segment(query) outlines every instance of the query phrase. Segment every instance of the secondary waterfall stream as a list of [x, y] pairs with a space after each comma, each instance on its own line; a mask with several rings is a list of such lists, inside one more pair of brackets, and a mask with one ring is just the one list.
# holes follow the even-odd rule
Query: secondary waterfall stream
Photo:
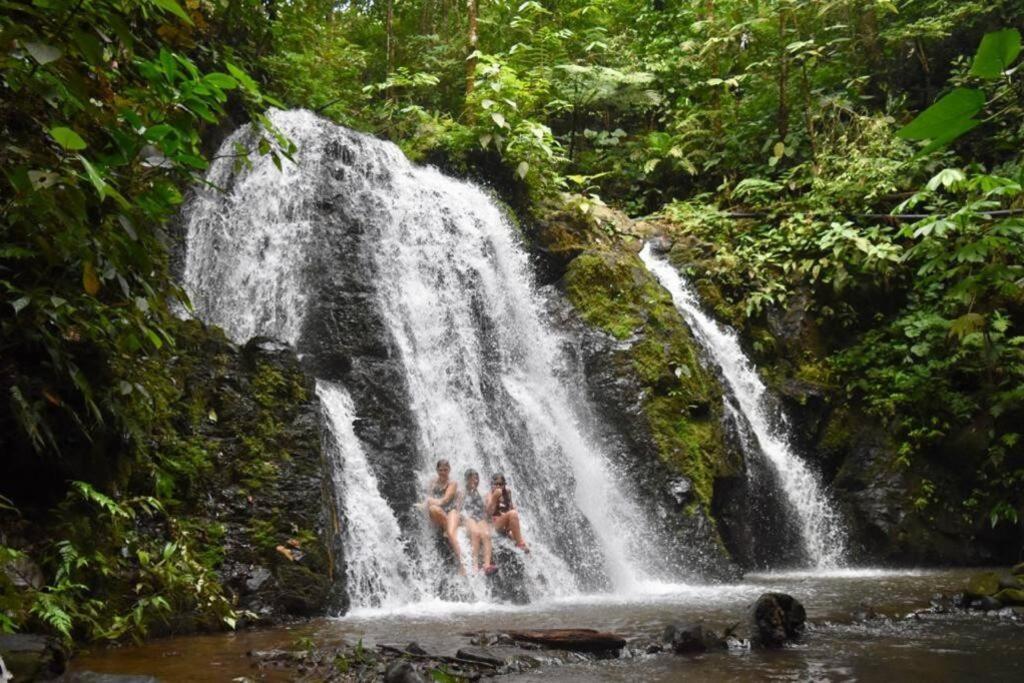
[[716, 366], [725, 384], [728, 396], [736, 403], [726, 412], [743, 423], [739, 428], [742, 435], [749, 430], [757, 444], [744, 444], [747, 451], [755, 450], [766, 458], [777, 475], [781, 490], [798, 526], [806, 559], [812, 566], [823, 569], [841, 566], [845, 558], [845, 535], [838, 516], [827, 497], [817, 476], [795, 452], [790, 442], [784, 416], [773, 406], [768, 390], [758, 375], [756, 368], [743, 351], [737, 333], [703, 313], [697, 293], [674, 267], [664, 259], [654, 254], [650, 244], [646, 244], [639, 255], [648, 268], [671, 295], [675, 305], [693, 332], [696, 339]]
[[[241, 343], [254, 336], [275, 337], [295, 346], [303, 356], [330, 353], [333, 336], [349, 330], [343, 314], [324, 303], [337, 291], [353, 292], [376, 311], [385, 330], [365, 329], [366, 336], [381, 336], [370, 352], [376, 359], [399, 355], [409, 410], [415, 419], [416, 471], [394, 472], [395, 463], [369, 456], [363, 446], [387, 447], [388, 435], [365, 442], [359, 403], [345, 386], [354, 361], [344, 358], [334, 364], [342, 369], [318, 380], [318, 390], [334, 445], [350, 597], [354, 607], [382, 607], [451, 595], [437, 576], [441, 565], [435, 531], [427, 528], [417, 501], [397, 495], [398, 482], [414, 479], [415, 491], [425, 490], [437, 458], [447, 458], [461, 487], [463, 470], [476, 467], [484, 484], [492, 472], [506, 473], [532, 549], [524, 577], [530, 597], [569, 595], [604, 587], [627, 591], [646, 579], [645, 567], [664, 561], [664, 545], [633, 500], [628, 485], [618, 479], [587, 426], [582, 400], [556, 334], [544, 321], [542, 306], [513, 226], [481, 188], [411, 164], [395, 145], [329, 123], [306, 111], [272, 112], [272, 122], [299, 147], [294, 161], [279, 171], [264, 157], [253, 158], [251, 167], [239, 168], [232, 152], [252, 138], [246, 126], [227, 139], [206, 178], [213, 187], [197, 191], [184, 213], [187, 236], [183, 279], [197, 315]], [[458, 590], [463, 599], [484, 599], [483, 580], [475, 577]], [[350, 282], [345, 273], [359, 262], [372, 272], [372, 282]]]

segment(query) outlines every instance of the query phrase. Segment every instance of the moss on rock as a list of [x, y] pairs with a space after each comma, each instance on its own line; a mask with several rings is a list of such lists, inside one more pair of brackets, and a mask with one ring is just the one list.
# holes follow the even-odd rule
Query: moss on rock
[[602, 330], [622, 342], [618, 354], [625, 357], [641, 383], [643, 411], [661, 459], [673, 470], [690, 479], [698, 502], [709, 510], [715, 478], [733, 473], [736, 465], [727, 461], [721, 422], [721, 395], [717, 382], [701, 364], [696, 343], [669, 296], [631, 250], [591, 250], [572, 260], [566, 271], [564, 285], [568, 298], [586, 322]]

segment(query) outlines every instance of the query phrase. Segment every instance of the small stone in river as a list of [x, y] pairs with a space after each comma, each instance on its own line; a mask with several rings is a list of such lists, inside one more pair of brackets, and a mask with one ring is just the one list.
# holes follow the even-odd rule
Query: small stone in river
[[384, 683], [426, 683], [426, 681], [412, 663], [405, 661], [397, 661], [388, 666], [384, 674]]
[[670, 643], [673, 652], [677, 654], [695, 654], [702, 653], [720, 644], [720, 640], [714, 632], [705, 630], [700, 622], [681, 626], [671, 625], [665, 629], [664, 640]]
[[986, 596], [984, 597], [975, 599], [970, 602], [970, 608], [974, 610], [986, 611], [991, 610], [1000, 609], [1002, 605], [999, 600], [991, 596]]
[[424, 649], [417, 643], [414, 641], [408, 644], [406, 648], [406, 652], [417, 655], [428, 655], [428, 652]]
[[506, 665], [505, 659], [494, 654], [485, 648], [473, 647], [459, 649], [456, 653], [456, 658], [460, 659], [492, 666], [497, 668]]

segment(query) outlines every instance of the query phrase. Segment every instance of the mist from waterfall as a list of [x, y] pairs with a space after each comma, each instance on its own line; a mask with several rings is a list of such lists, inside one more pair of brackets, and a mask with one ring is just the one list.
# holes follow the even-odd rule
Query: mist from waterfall
[[[665, 259], [654, 254], [650, 244], [645, 244], [639, 256], [650, 271], [670, 294], [676, 307], [693, 332], [695, 338], [716, 366], [734, 405], [726, 405], [728, 415], [743, 422], [739, 430], [741, 444], [748, 456], [757, 455], [764, 457], [777, 475], [782, 494], [796, 522], [807, 561], [815, 568], [825, 569], [843, 566], [846, 553], [846, 537], [840, 518], [828, 498], [818, 477], [794, 450], [789, 437], [785, 417], [772, 400], [753, 363], [743, 351], [735, 331], [719, 323], [703, 312], [698, 295], [680, 273]], [[756, 446], [746, 437], [752, 433]]]
[[[410, 163], [395, 145], [336, 126], [306, 111], [275, 111], [270, 120], [299, 147], [294, 161], [279, 172], [267, 158], [253, 158], [251, 168], [238, 168], [228, 153], [252, 134], [244, 127], [227, 139], [206, 178], [213, 187], [197, 191], [184, 212], [187, 238], [183, 281], [198, 317], [220, 326], [238, 343], [258, 335], [278, 338], [303, 349], [309, 333], [303, 323], [317, 304], [315, 283], [336, 229], [323, 223], [321, 208], [326, 202], [351, 221], [345, 230], [358, 231], [373, 264], [372, 305], [378, 306], [389, 336], [400, 355], [417, 432], [420, 468], [408, 474], [424, 492], [439, 458], [447, 458], [460, 488], [466, 468], [479, 469], [483, 494], [492, 473], [503, 472], [512, 490], [532, 552], [525, 564], [527, 589], [531, 599], [606, 589], [629, 591], [647, 579], [647, 567], [663, 564], [665, 542], [635, 503], [629, 483], [620, 479], [591, 433], [579, 379], [563, 356], [562, 341], [548, 324], [515, 228], [491, 198], [477, 186]], [[353, 427], [360, 413], [340, 378], [317, 382], [326, 422], [333, 435], [350, 595], [355, 606], [386, 606], [444, 596], [435, 577], [441, 564], [435, 532], [424, 522], [411, 531], [397, 520], [422, 513], [396, 504], [380, 475], [387, 464], [368, 458]], [[464, 599], [485, 599], [482, 582], [470, 579], [460, 592]], [[346, 269], [345, 255], [329, 268]]]

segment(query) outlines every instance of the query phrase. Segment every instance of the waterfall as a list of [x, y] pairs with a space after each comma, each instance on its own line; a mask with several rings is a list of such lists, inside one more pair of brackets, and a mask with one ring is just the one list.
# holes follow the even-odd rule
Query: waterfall
[[[428, 527], [420, 504], [437, 459], [447, 458], [461, 490], [465, 468], [478, 469], [484, 494], [491, 473], [503, 472], [512, 490], [532, 552], [524, 562], [529, 597], [562, 596], [601, 588], [632, 589], [647, 577], [646, 567], [665, 563], [665, 544], [591, 434], [581, 380], [563, 355], [563, 341], [546, 320], [516, 228], [481, 188], [411, 164], [395, 145], [332, 124], [306, 111], [273, 111], [270, 120], [299, 147], [294, 161], [279, 171], [265, 158], [252, 158], [251, 167], [237, 165], [232, 152], [251, 141], [254, 133], [245, 126], [225, 141], [207, 176], [209, 187], [197, 189], [185, 209], [186, 250], [182, 277], [196, 314], [240, 343], [254, 336], [273, 336], [294, 345], [318, 379], [318, 390], [334, 445], [335, 479], [341, 504], [349, 593], [355, 606], [386, 606], [447, 596], [436, 580], [440, 563], [436, 531]], [[374, 411], [408, 411], [415, 423], [406, 444], [383, 420], [373, 421]], [[458, 593], [479, 599], [483, 595], [477, 581]], [[391, 380], [381, 369], [400, 368]]]
[[[817, 568], [834, 568], [843, 564], [845, 553], [845, 535], [838, 515], [829, 501], [817, 476], [794, 451], [788, 436], [785, 418], [777, 408], [753, 364], [743, 351], [736, 332], [714, 320], [702, 311], [697, 293], [671, 264], [653, 253], [651, 245], [647, 243], [640, 253], [640, 258], [670, 294], [676, 307], [693, 332], [696, 339], [717, 368], [733, 405], [726, 404], [726, 411], [732, 418], [742, 422], [740, 433], [744, 451], [761, 453], [777, 476], [786, 502], [796, 520], [806, 559]], [[745, 437], [749, 432], [757, 446]]]
[[394, 607], [411, 601], [415, 596], [413, 585], [407, 581], [404, 547], [398, 522], [393, 515], [384, 513], [390, 509], [380, 492], [378, 481], [353, 429], [354, 409], [351, 398], [343, 387], [331, 382], [318, 381], [316, 389], [326, 415], [331, 439], [333, 462], [332, 480], [337, 491], [344, 493], [340, 513], [345, 522], [344, 542], [348, 551], [346, 557], [346, 578], [354, 607]]

